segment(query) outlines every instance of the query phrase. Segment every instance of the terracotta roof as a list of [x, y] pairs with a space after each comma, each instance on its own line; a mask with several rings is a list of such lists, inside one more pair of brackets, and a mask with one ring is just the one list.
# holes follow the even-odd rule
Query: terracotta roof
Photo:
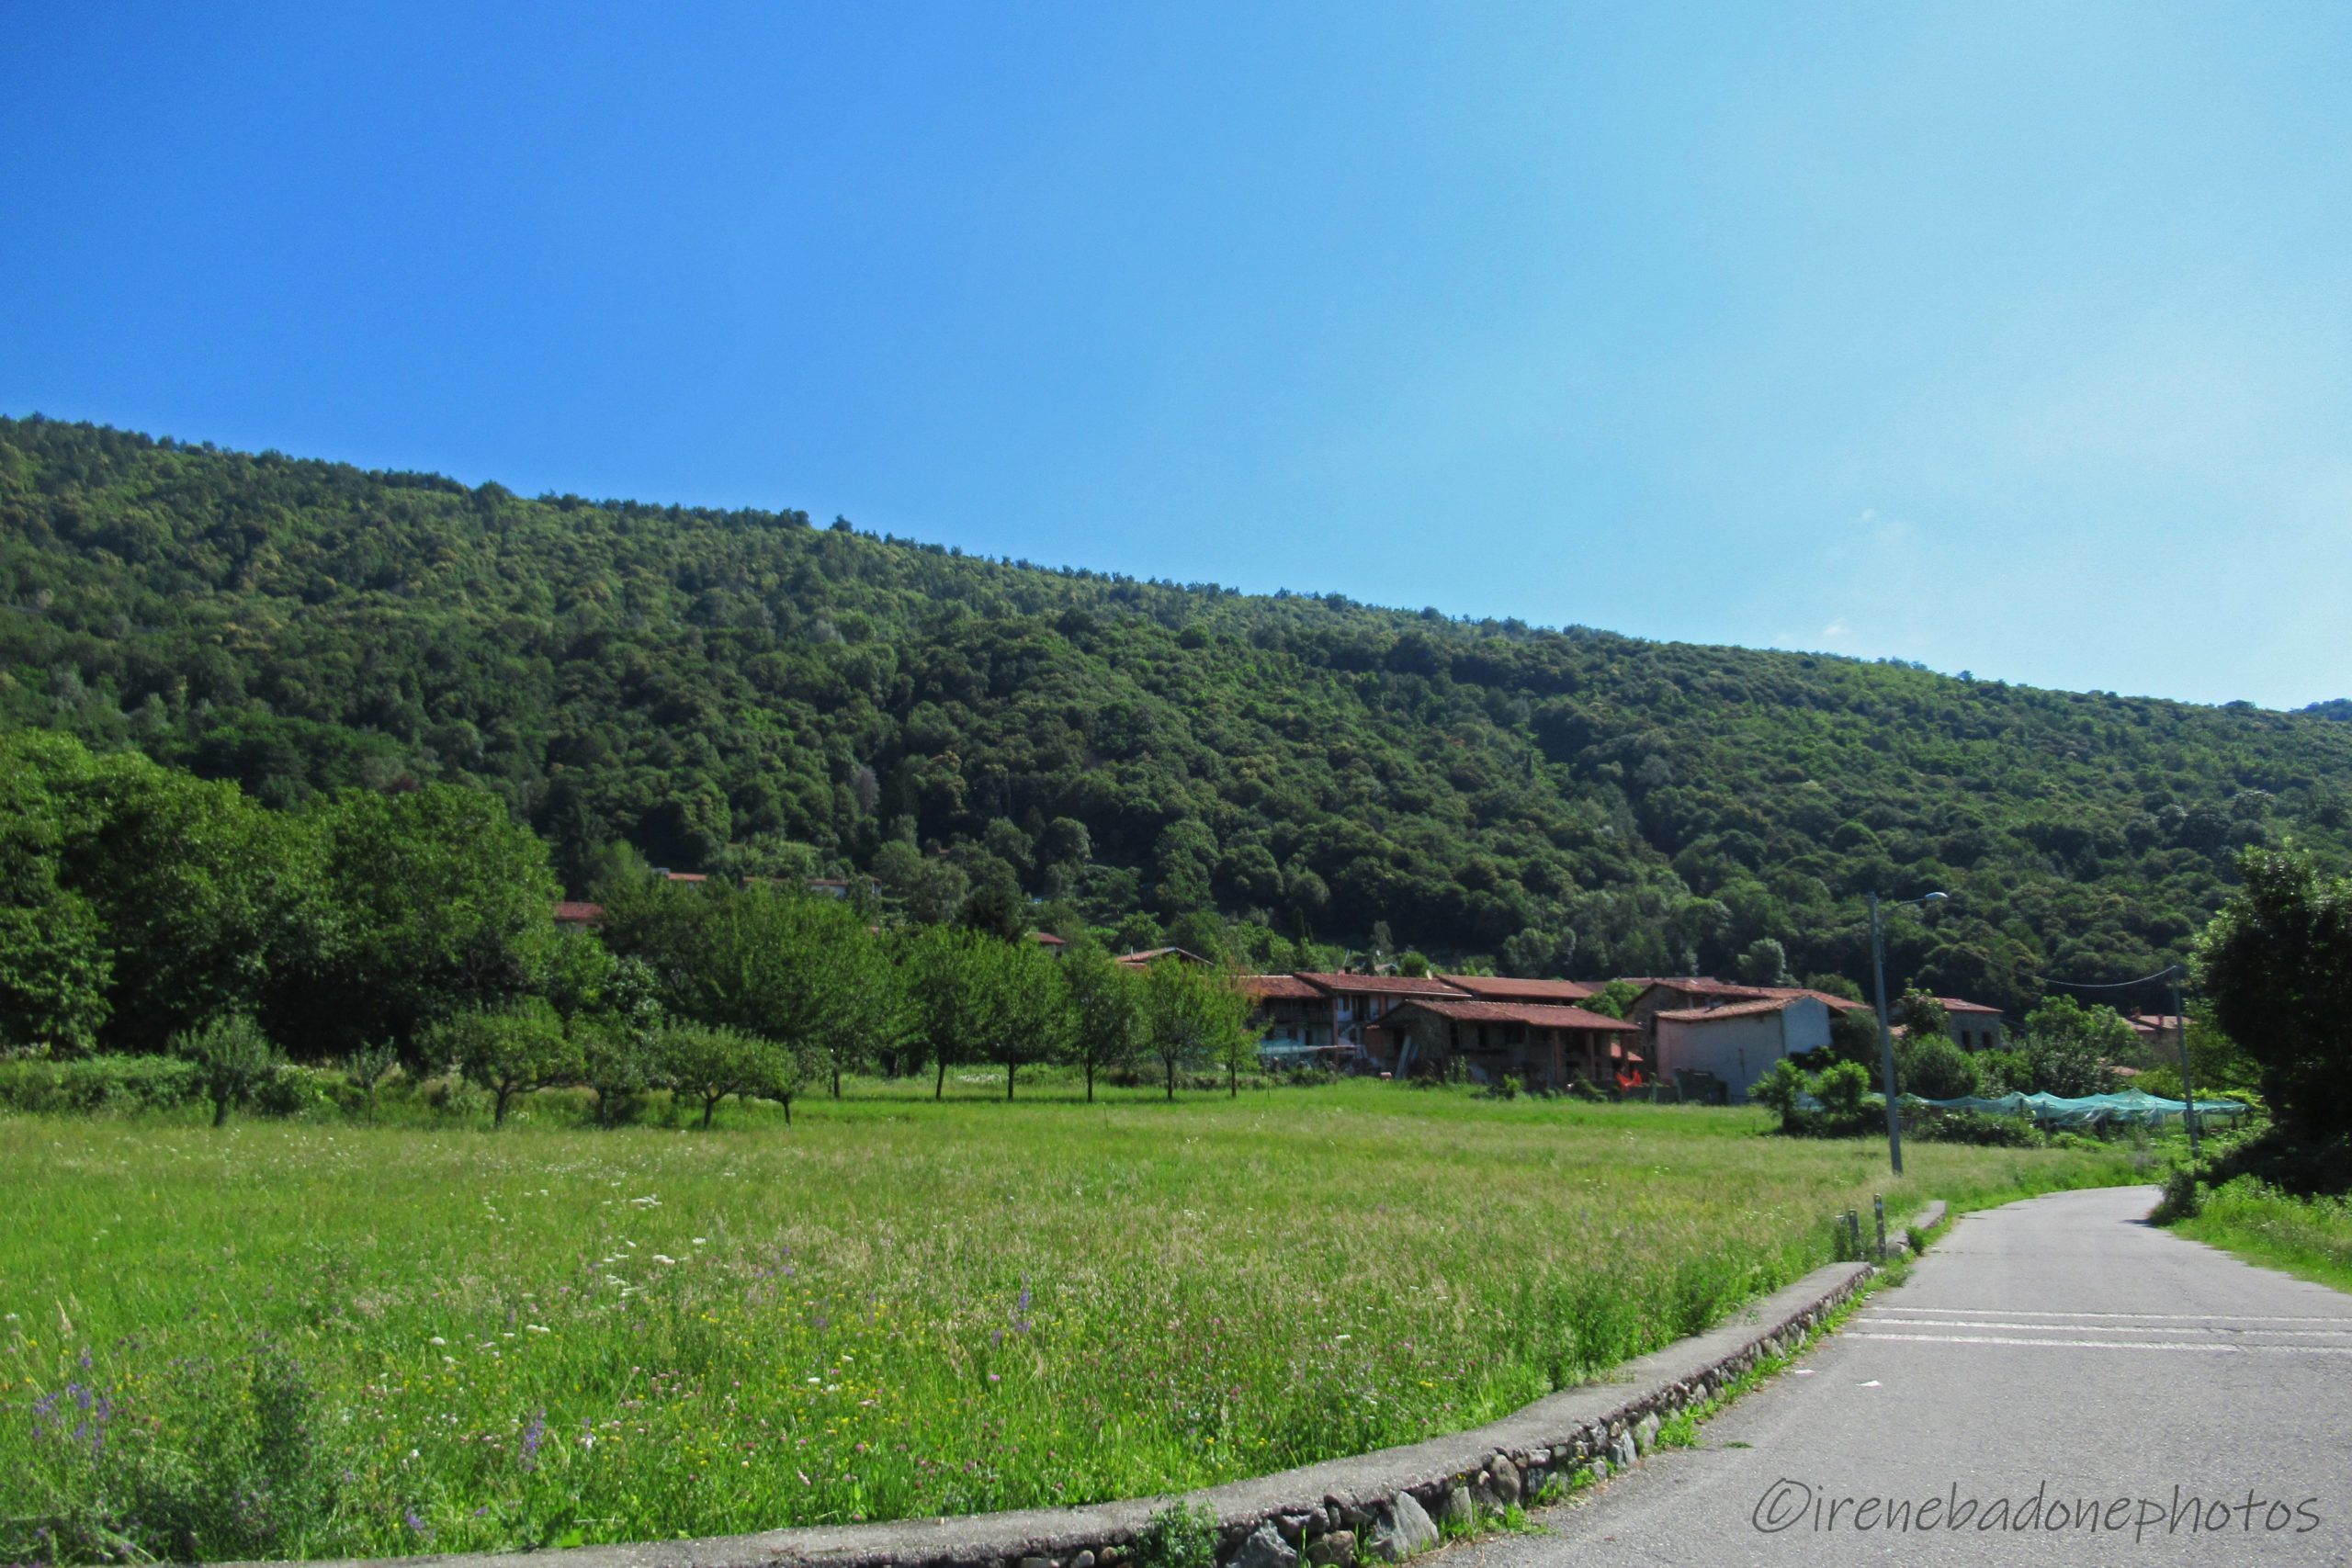
[[707, 881], [707, 874], [698, 874], [682, 873], [665, 870], [658, 874], [666, 881], [676, 883], [690, 883], [698, 884]]
[[1168, 946], [1138, 951], [1120, 955], [1114, 961], [1122, 965], [1141, 966], [1161, 958], [1174, 957], [1186, 962], [1206, 965], [1210, 961], [1182, 948]]
[[1573, 1003], [1592, 997], [1597, 987], [1583, 983], [1566, 980], [1450, 975], [1440, 976], [1452, 987], [1476, 997], [1497, 1000], [1516, 1000]]
[[601, 919], [605, 912], [603, 905], [594, 902], [565, 900], [557, 902], [553, 908], [553, 919], [560, 922], [588, 923]]
[[1825, 992], [1804, 987], [1770, 987], [1737, 985], [1704, 977], [1666, 978], [1646, 981], [1650, 988], [1664, 987], [1691, 996], [1720, 998], [1729, 1001], [1788, 1000], [1802, 997], [1814, 998], [1837, 1011], [1864, 1010], [1866, 1004]]
[[1323, 972], [1297, 972], [1297, 977], [1327, 992], [1348, 992], [1420, 997], [1462, 998], [1465, 993], [1438, 978], [1397, 976], [1374, 976]]
[[1031, 932], [1031, 939], [1042, 946], [1056, 948], [1067, 946], [1066, 940], [1053, 933], [1046, 931]]
[[1238, 985], [1243, 993], [1259, 999], [1320, 1000], [1324, 994], [1295, 974], [1246, 975], [1238, 979]]
[[1938, 998], [1937, 1000], [1944, 1006], [1948, 1012], [1998, 1015], [2003, 1010], [1997, 1008], [1975, 1003], [1954, 998]]
[[1392, 1012], [1413, 1009], [1460, 1021], [1489, 1021], [1512, 1022], [1544, 1028], [1580, 1029], [1639, 1033], [1639, 1026], [1576, 1007], [1464, 999], [1418, 998], [1401, 1002]]
[[1690, 1022], [1766, 1015], [1784, 1010], [1806, 993], [1792, 992], [1787, 995], [1746, 1001], [1737, 1001], [1716, 1007], [1661, 1010], [1654, 1016], [1660, 1021]]
[[2174, 1032], [2179, 1028], [2180, 1023], [2179, 1015], [2142, 1013], [2125, 1014], [2125, 1021], [2144, 1032]]

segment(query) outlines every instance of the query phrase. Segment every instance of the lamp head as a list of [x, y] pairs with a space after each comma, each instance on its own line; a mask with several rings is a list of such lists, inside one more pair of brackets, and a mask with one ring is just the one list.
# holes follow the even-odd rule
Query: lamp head
[[1950, 895], [1940, 891], [1935, 891], [1923, 896], [1919, 902], [1923, 903], [1929, 903], [1949, 900]]

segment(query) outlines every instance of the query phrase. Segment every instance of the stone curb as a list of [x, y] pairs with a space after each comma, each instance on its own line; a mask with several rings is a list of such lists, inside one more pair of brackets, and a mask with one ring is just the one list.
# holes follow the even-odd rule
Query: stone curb
[[[1484, 1427], [1182, 1495], [1182, 1502], [1213, 1509], [1219, 1523], [1218, 1561], [1228, 1568], [1354, 1568], [1358, 1545], [1391, 1562], [1438, 1544], [1437, 1517], [1469, 1524], [1537, 1495], [1550, 1479], [1589, 1470], [1602, 1478], [1649, 1450], [1663, 1423], [1711, 1398], [1767, 1357], [1789, 1354], [1874, 1271], [1869, 1263], [1829, 1264], [1736, 1314], [1735, 1321], [1621, 1365], [1601, 1382], [1555, 1393]], [[748, 1535], [573, 1548], [551, 1555], [571, 1568], [1115, 1568], [1150, 1516], [1178, 1499], [1165, 1495], [1075, 1507], [786, 1529]], [[447, 1554], [309, 1565], [304, 1568], [360, 1568], [361, 1563], [515, 1568], [550, 1553]], [[1915, 1224], [1922, 1230], [1942, 1216], [1938, 1203]]]

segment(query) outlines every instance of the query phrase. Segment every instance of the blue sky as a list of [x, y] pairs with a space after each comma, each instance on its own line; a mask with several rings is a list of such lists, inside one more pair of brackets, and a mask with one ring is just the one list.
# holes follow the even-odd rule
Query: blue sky
[[0, 5], [0, 409], [591, 496], [798, 508], [995, 556], [1680, 638], [1899, 657], [2032, 683], [2291, 706], [2352, 691], [2352, 10], [2340, 6], [138, 6]]

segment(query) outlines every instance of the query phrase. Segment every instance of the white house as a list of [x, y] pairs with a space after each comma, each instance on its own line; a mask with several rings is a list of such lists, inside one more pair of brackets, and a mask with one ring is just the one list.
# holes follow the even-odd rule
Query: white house
[[1659, 1082], [1674, 1084], [1679, 1072], [1707, 1072], [1725, 1084], [1731, 1103], [1745, 1104], [1748, 1089], [1781, 1058], [1826, 1047], [1830, 1042], [1830, 1009], [1819, 996], [1799, 992], [1722, 1005], [1661, 1010], [1654, 1015], [1654, 1066]]

